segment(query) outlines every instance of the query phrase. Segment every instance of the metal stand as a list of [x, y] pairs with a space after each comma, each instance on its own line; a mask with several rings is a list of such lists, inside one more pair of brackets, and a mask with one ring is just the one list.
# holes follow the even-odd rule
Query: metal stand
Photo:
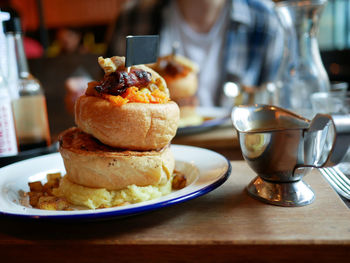
[[247, 186], [247, 190], [250, 195], [255, 198], [263, 202], [279, 206], [292, 207], [304, 206], [312, 203], [315, 197], [314, 193], [308, 184], [306, 184], [303, 180], [299, 180], [294, 182], [283, 183], [269, 182], [265, 180], [258, 176]]

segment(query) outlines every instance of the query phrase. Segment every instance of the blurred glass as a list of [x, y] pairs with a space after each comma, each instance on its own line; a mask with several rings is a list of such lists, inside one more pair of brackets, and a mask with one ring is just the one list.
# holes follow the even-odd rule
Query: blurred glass
[[340, 82], [336, 83], [333, 83], [330, 91], [313, 93], [311, 96], [311, 100], [312, 108], [314, 114], [320, 113], [333, 114], [346, 114], [350, 113], [350, 93], [347, 92], [348, 84], [344, 82]]
[[264, 104], [273, 104], [273, 99], [275, 88], [274, 83], [270, 82], [264, 84], [260, 86], [249, 86], [237, 83], [238, 82], [226, 82], [223, 87], [223, 97], [221, 101], [222, 107], [231, 108], [235, 106], [241, 105]]
[[285, 32], [285, 41], [284, 60], [279, 72], [279, 76], [276, 81], [275, 98], [274, 104], [291, 110], [307, 118], [311, 118], [312, 106], [310, 101], [310, 97], [312, 93], [323, 91], [328, 91], [330, 87], [329, 79], [321, 60], [317, 39], [319, 20], [324, 6], [326, 2], [325, 0], [319, 0], [311, 1], [301, 0], [299, 1], [283, 1], [276, 4], [276, 11]]
[[344, 93], [345, 94], [348, 89], [348, 84], [349, 83], [345, 82], [332, 81], [331, 84], [331, 91], [343, 91]]

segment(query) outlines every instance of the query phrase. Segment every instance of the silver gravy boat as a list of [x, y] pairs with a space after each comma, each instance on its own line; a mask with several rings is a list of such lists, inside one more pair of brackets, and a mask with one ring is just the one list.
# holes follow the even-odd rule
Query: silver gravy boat
[[317, 168], [335, 165], [340, 162], [347, 150], [350, 142], [350, 115], [335, 115], [317, 114], [311, 121], [279, 107], [266, 105], [254, 105], [252, 106], [239, 106], [234, 108], [231, 115], [234, 126], [237, 132], [243, 156], [249, 165], [258, 175], [247, 187], [248, 194], [260, 200], [275, 205], [292, 207], [306, 205], [312, 203], [315, 195], [309, 185], [301, 179], [312, 167]]

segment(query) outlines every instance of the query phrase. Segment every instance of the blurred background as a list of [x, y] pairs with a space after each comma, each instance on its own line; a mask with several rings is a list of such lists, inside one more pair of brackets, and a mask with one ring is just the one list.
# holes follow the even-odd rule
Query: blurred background
[[105, 54], [110, 35], [116, 20], [125, 0], [73, 0], [69, 1], [61, 0], [14, 0], [6, 1], [0, 0], [0, 9], [13, 8], [20, 16], [24, 33], [24, 46], [30, 71], [42, 84], [46, 95], [51, 134], [55, 136], [61, 131], [73, 125], [74, 121], [71, 108], [65, 106], [64, 102], [66, 93], [65, 84], [70, 76], [88, 76], [82, 79], [81, 85], [85, 85], [89, 78], [100, 78], [102, 73], [97, 63], [97, 57]]
[[[62, 0], [14, 0], [6, 1], [0, 0], [0, 9], [10, 7], [16, 10], [21, 17], [24, 33], [24, 45], [31, 73], [41, 81], [46, 94], [49, 120], [53, 120], [50, 116], [55, 115], [55, 122], [50, 124], [50, 131], [54, 135], [74, 124], [73, 116], [67, 113], [72, 110], [64, 106], [65, 90], [64, 86], [67, 79], [71, 76], [86, 76], [93, 78], [100, 78], [101, 71], [96, 62], [97, 57], [105, 54], [115, 23], [119, 13], [128, 1], [124, 0], [72, 0], [68, 1]], [[331, 81], [341, 81], [350, 82], [350, 30], [350, 0], [329, 0], [321, 19], [319, 34], [319, 43], [322, 59]], [[84, 85], [86, 79], [81, 83]]]

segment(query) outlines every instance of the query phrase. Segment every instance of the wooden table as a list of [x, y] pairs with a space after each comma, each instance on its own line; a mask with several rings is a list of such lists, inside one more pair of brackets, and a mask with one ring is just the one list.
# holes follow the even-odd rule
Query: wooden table
[[316, 199], [313, 204], [304, 207], [290, 208], [267, 205], [248, 196], [244, 188], [255, 175], [243, 161], [232, 162], [232, 174], [223, 185], [206, 195], [190, 201], [137, 216], [115, 220], [84, 223], [32, 222], [11, 220], [0, 217], [0, 254], [1, 262], [121, 262], [256, 262], [336, 262], [350, 262], [350, 214], [348, 209], [319, 173], [315, 170], [305, 178], [315, 191]]

